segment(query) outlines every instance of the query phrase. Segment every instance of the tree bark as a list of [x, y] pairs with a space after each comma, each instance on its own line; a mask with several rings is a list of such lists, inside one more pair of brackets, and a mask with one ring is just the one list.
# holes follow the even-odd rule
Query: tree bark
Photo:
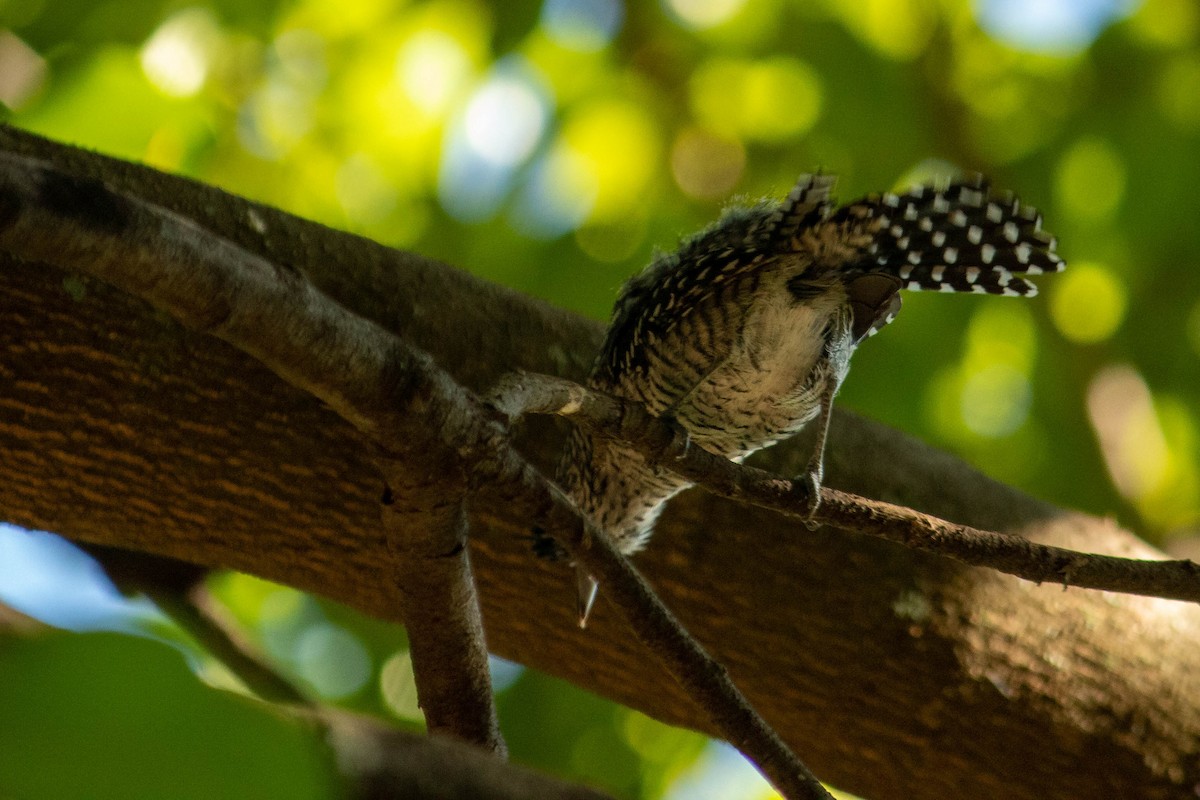
[[457, 739], [435, 735], [421, 736], [389, 728], [375, 720], [342, 712], [328, 710], [309, 716], [311, 723], [322, 728], [327, 742], [336, 755], [338, 765], [350, 781], [349, 800], [530, 800], [612, 800], [610, 795], [509, 764]]
[[[856, 536], [820, 531], [689, 491], [673, 502], [637, 566], [782, 735], [823, 780], [866, 797], [1193, 797], [1200, 770], [1200, 610], [1189, 604], [1030, 584]], [[142, 303], [93, 280], [0, 256], [0, 518], [84, 541], [142, 550], [213, 567], [237, 569], [331, 597], [380, 618], [397, 619], [378, 514], [379, 474], [350, 426], [240, 352], [210, 337], [192, 334]], [[461, 383], [480, 391], [514, 368], [581, 378], [598, 344], [601, 327], [455, 269], [322, 227], [185, 180], [0, 128], [0, 150], [32, 154], [172, 209], [269, 260], [294, 266], [335, 300], [425, 349]], [[472, 554], [490, 649], [675, 723], [707, 730], [707, 721], [600, 601], [587, 631], [576, 629], [570, 571], [530, 556], [527, 520], [514, 516], [504, 498], [485, 490], [472, 501]], [[1058, 509], [994, 482], [957, 460], [867, 420], [839, 412], [831, 434], [827, 484], [982, 528], [1019, 533], [1041, 542], [1116, 555], [1155, 557], [1155, 551], [1111, 523]], [[530, 422], [522, 446], [539, 464], [551, 464], [560, 441], [558, 428]], [[806, 448], [785, 444], [765, 453], [758, 463], [791, 475], [801, 468]]]

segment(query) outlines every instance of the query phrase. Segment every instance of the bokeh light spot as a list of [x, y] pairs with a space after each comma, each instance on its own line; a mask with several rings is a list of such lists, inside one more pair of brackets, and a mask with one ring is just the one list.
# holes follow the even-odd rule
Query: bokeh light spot
[[798, 60], [787, 56], [759, 63], [749, 72], [742, 103], [747, 135], [769, 140], [782, 140], [808, 131], [816, 121], [820, 112], [822, 96], [821, 80], [814, 71]]
[[289, 587], [278, 586], [264, 597], [259, 607], [258, 623], [261, 640], [267, 653], [283, 664], [297, 665], [299, 644], [305, 635], [314, 625], [327, 624], [318, 605], [311, 597]]
[[141, 51], [140, 58], [143, 71], [152, 84], [165, 94], [181, 97], [193, 95], [201, 89], [208, 75], [212, 51], [219, 41], [220, 35], [216, 20], [208, 9], [190, 8], [171, 16], [149, 38]]
[[381, 696], [385, 705], [400, 718], [419, 721], [424, 719], [420, 706], [413, 673], [411, 657], [407, 649], [397, 652], [386, 660], [382, 666], [379, 680]]
[[1139, 38], [1149, 43], [1169, 47], [1187, 45], [1193, 41], [1200, 26], [1200, 8], [1194, 0], [1144, 0], [1129, 22], [1128, 29]]
[[0, 30], [0, 102], [12, 109], [18, 110], [41, 90], [47, 75], [47, 62], [32, 48], [9, 30]]
[[1197, 429], [1197, 421], [1188, 401], [1178, 396], [1159, 394], [1154, 398], [1157, 417], [1169, 449], [1168, 474], [1155, 493], [1145, 497], [1138, 507], [1149, 522], [1165, 529], [1180, 527], [1196, 528], [1196, 523], [1200, 516], [1200, 440]]
[[1014, 56], [996, 45], [985, 40], [977, 46], [967, 47], [953, 63], [953, 76], [958, 96], [978, 115], [988, 120], [1008, 121], [1028, 105], [1030, 95], [1038, 86], [1024, 71], [1014, 68]]
[[573, 230], [587, 218], [597, 195], [598, 180], [591, 161], [560, 142], [541, 158], [534, 166], [518, 197], [514, 213], [514, 222], [520, 231], [536, 238], [552, 238]]
[[511, 166], [522, 162], [530, 156], [542, 136], [547, 120], [547, 110], [538, 92], [518, 75], [502, 75], [493, 77], [477, 90], [466, 106], [464, 120], [467, 144], [483, 159], [497, 166]]
[[625, 710], [620, 731], [630, 748], [646, 761], [664, 766], [694, 762], [707, 746], [708, 740], [698, 733], [670, 726], [633, 710]]
[[1004, 439], [1008, 446], [1028, 422], [1033, 396], [1031, 376], [1038, 350], [1036, 327], [1028, 305], [997, 300], [979, 304], [962, 336], [963, 352], [959, 365], [943, 369], [929, 385], [927, 404], [931, 424], [948, 438], [978, 448], [982, 440]]
[[1079, 343], [1091, 343], [1105, 340], [1115, 332], [1123, 320], [1127, 304], [1127, 292], [1121, 281], [1109, 270], [1097, 264], [1079, 263], [1073, 265], [1055, 281], [1051, 301], [1051, 311], [1054, 322], [1064, 337]]
[[730, 19], [744, 6], [746, 0], [665, 0], [665, 6], [676, 18], [689, 27], [700, 29], [716, 26]]
[[1158, 79], [1157, 92], [1157, 99], [1165, 117], [1186, 131], [1200, 129], [1200, 58], [1194, 52], [1174, 58], [1166, 67]]
[[1124, 497], [1135, 500], [1155, 491], [1167, 477], [1169, 450], [1155, 411], [1151, 394], [1140, 374], [1128, 365], [1115, 365], [1106, 368], [1095, 376], [1088, 388], [1087, 403], [1089, 419], [1096, 433], [1106, 465], [1116, 487]]
[[730, 138], [745, 137], [774, 142], [796, 137], [809, 131], [820, 116], [823, 97], [821, 79], [808, 65], [790, 55], [754, 62], [723, 58], [713, 59], [701, 67], [693, 77], [690, 88], [691, 101], [694, 114], [708, 129]]
[[621, 0], [546, 0], [542, 8], [541, 23], [550, 37], [564, 47], [583, 52], [591, 52], [601, 49], [609, 43], [620, 28], [624, 11]]
[[981, 436], [992, 438], [1006, 436], [1016, 431], [1024, 422], [1028, 415], [1031, 397], [1030, 382], [1025, 374], [1011, 366], [997, 363], [967, 374], [960, 395], [960, 408], [963, 421], [969, 430]]
[[840, 14], [847, 27], [879, 53], [898, 60], [909, 60], [923, 52], [935, 27], [937, 20], [929, 3], [919, 0], [863, 0], [862, 2], [833, 4]]
[[746, 167], [746, 152], [740, 141], [721, 137], [698, 128], [686, 128], [677, 135], [671, 150], [671, 168], [674, 179], [685, 194], [696, 199], [715, 199], [728, 195], [741, 179]]
[[1129, 13], [1136, 4], [1133, 0], [977, 0], [975, 6], [980, 25], [993, 36], [1014, 46], [1025, 50], [1047, 52], [1068, 52], [1084, 49], [1111, 23]]
[[1116, 211], [1125, 191], [1126, 168], [1118, 153], [1107, 142], [1095, 137], [1086, 137], [1077, 142], [1061, 159], [1057, 167], [1055, 188], [1057, 201], [1065, 212], [1085, 221], [1101, 221], [1109, 217]]
[[631, 207], [644, 201], [646, 191], [660, 168], [660, 153], [662, 148], [658, 131], [644, 108], [625, 100], [601, 99], [585, 105], [576, 110], [563, 125], [562, 143], [586, 161], [596, 181], [595, 199], [588, 217], [589, 221], [608, 221], [628, 215]]
[[258, 607], [254, 612], [258, 617], [261, 625], [265, 627], [285, 626], [310, 611], [308, 598], [302, 593], [290, 587], [274, 584], [256, 579], [257, 585], [262, 593], [258, 600]]
[[297, 669], [301, 676], [323, 696], [330, 698], [341, 698], [355, 693], [365, 685], [371, 674], [371, 658], [362, 643], [349, 631], [329, 623], [321, 622], [308, 627], [301, 636], [296, 651]]
[[1001, 301], [981, 304], [973, 315], [965, 337], [966, 345], [964, 363], [974, 370], [998, 363], [1006, 365], [1026, 374], [1031, 371], [1038, 347], [1035, 325], [1028, 304]]
[[492, 217], [510, 192], [517, 171], [535, 151], [542, 140], [551, 112], [551, 101], [538, 72], [522, 59], [512, 58], [499, 63], [472, 95], [464, 110], [446, 131], [446, 142], [442, 150], [438, 188], [442, 205], [450, 214], [463, 221], [478, 222]]
[[313, 97], [281, 81], [271, 81], [261, 90], [250, 96], [240, 110], [238, 124], [239, 140], [248, 151], [264, 159], [275, 160], [282, 158], [312, 127], [314, 120]]
[[318, 92], [327, 85], [329, 77], [325, 39], [319, 32], [305, 28], [293, 28], [278, 34], [272, 46], [272, 53], [275, 59], [275, 79], [283, 81], [299, 90], [314, 93]]
[[397, 55], [395, 69], [396, 80], [416, 106], [431, 116], [439, 116], [445, 113], [464, 87], [471, 74], [471, 62], [465, 50], [454, 37], [441, 31], [424, 30], [411, 37], [401, 48]]

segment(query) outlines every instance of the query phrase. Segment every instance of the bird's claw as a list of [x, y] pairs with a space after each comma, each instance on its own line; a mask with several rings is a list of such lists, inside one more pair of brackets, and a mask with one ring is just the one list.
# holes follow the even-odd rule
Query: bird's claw
[[684, 459], [689, 453], [692, 442], [690, 434], [677, 419], [669, 414], [660, 415], [660, 420], [665, 423], [671, 434], [671, 438], [662, 449], [663, 457], [678, 461]]
[[577, 564], [575, 568], [576, 573], [578, 626], [582, 629], [586, 628], [589, 615], [597, 597], [598, 589], [598, 583], [588, 572], [585, 568]]

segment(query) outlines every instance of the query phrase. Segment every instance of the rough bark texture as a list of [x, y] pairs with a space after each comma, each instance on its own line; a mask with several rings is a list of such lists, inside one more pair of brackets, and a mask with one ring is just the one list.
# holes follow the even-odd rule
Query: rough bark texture
[[[638, 564], [693, 633], [727, 666], [746, 694], [823, 779], [866, 797], [1193, 797], [1200, 767], [1200, 608], [1181, 603], [1032, 585], [855, 536], [817, 531], [691, 492], [675, 500]], [[386, 546], [378, 521], [378, 474], [350, 426], [240, 353], [209, 337], [193, 335], [129, 297], [96, 282], [0, 257], [0, 518], [81, 540], [144, 550], [207, 565], [239, 569], [332, 597], [381, 618], [397, 618], [393, 594], [379, 574]], [[0, 149], [39, 154], [81, 175], [97, 177], [196, 219], [205, 227], [273, 260], [295, 265], [339, 302], [414, 341], [468, 387], [481, 390], [515, 367], [579, 378], [599, 342], [600, 327], [442, 265], [394, 251], [171, 177], [75, 151], [0, 127]], [[535, 666], [672, 722], [704, 728], [705, 720], [617, 621], [602, 599], [586, 632], [575, 628], [571, 574], [529, 557], [524, 519], [514, 518], [501, 498], [484, 494], [473, 503], [472, 560], [480, 586], [489, 647], [501, 655]], [[1059, 510], [988, 480], [961, 462], [878, 425], [842, 413], [835, 419], [828, 462], [830, 485], [924, 510], [945, 518], [1077, 549], [1152, 557], [1154, 551], [1109, 523]], [[561, 439], [553, 427], [530, 424], [524, 443], [532, 457], [549, 464]], [[764, 465], [797, 473], [806, 448], [782, 446], [767, 454]]]
[[[505, 758], [507, 750], [496, 713], [483, 629], [469, 557], [468, 524], [463, 492], [443, 493], [441, 498], [425, 496], [424, 487], [390, 483], [385, 494], [383, 514], [389, 547], [395, 552], [393, 574], [407, 631], [414, 676], [427, 728], [431, 733], [458, 737]], [[402, 467], [394, 473], [406, 479], [412, 471]], [[438, 475], [430, 475], [427, 486], [435, 487]]]

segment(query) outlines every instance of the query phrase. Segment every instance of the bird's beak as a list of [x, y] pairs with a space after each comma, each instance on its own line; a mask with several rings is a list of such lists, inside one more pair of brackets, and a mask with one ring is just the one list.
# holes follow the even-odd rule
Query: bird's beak
[[586, 628], [587, 621], [598, 592], [598, 583], [581, 565], [576, 565], [577, 606], [578, 616], [578, 624], [581, 629]]

